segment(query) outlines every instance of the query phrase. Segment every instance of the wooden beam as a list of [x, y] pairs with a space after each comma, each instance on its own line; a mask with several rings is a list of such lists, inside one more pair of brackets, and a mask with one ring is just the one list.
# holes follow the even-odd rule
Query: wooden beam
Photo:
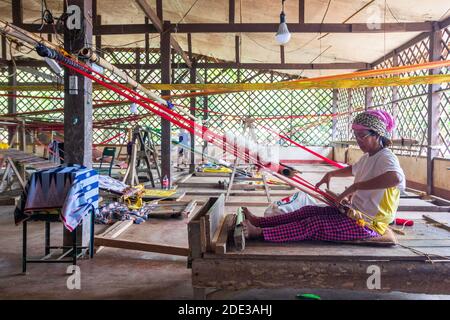
[[[408, 23], [389, 23], [381, 24], [379, 29], [373, 29], [365, 23], [354, 23], [348, 24], [330, 23], [326, 24], [314, 23], [307, 24], [289, 23], [289, 32], [294, 33], [367, 33], [401, 32], [420, 32], [431, 31], [432, 27], [432, 22], [410, 22]], [[270, 23], [241, 23], [237, 24], [221, 23], [191, 23], [189, 24], [178, 24], [177, 29], [179, 33], [235, 33], [239, 32], [252, 33], [258, 33], [275, 32], [278, 28], [280, 24]]]
[[216, 254], [225, 254], [227, 251], [227, 245], [229, 237], [229, 234], [233, 227], [235, 223], [235, 217], [233, 214], [230, 214], [226, 215], [221, 224], [219, 228], [219, 232], [216, 240], [214, 241], [213, 242], [214, 246], [214, 250]]
[[438, 227], [445, 229], [445, 230], [450, 231], [450, 220], [444, 215], [441, 216], [443, 217], [439, 217], [427, 215], [423, 215], [423, 218], [427, 221], [434, 224]]
[[236, 64], [240, 64], [240, 38], [237, 34], [235, 37], [235, 60]]
[[[332, 112], [333, 114], [337, 114], [338, 108], [338, 89], [333, 89], [332, 108]], [[337, 120], [338, 120], [336, 116], [333, 116], [332, 121], [332, 141], [335, 141], [337, 138]]]
[[[393, 85], [392, 90], [392, 98], [391, 96], [392, 102], [392, 110], [394, 118], [394, 119], [398, 119], [399, 112], [398, 105], [399, 94], [398, 93], [398, 87]], [[394, 49], [392, 58], [393, 60], [393, 67], [397, 67], [399, 64], [398, 58], [399, 58], [397, 50], [395, 50]], [[397, 132], [398, 130], [397, 125], [393, 130], [393, 139], [397, 138]]]
[[280, 61], [282, 65], [285, 64], [285, 52], [284, 47], [282, 44], [280, 47]]
[[305, 0], [299, 0], [299, 24], [304, 24], [305, 22]]
[[[99, 56], [103, 58], [104, 56], [103, 52], [101, 51], [102, 45], [102, 36], [100, 35], [96, 35], [95, 37], [96, 51]], [[96, 26], [101, 25], [101, 21], [102, 19], [100, 15], [97, 15], [95, 19], [95, 24]]]
[[2, 47], [1, 51], [1, 55], [2, 61], [8, 62], [7, 61], [7, 44], [6, 37], [5, 35], [1, 35], [1, 47]]
[[118, 239], [112, 239], [103, 237], [95, 236], [95, 245], [100, 246], [118, 248], [131, 250], [135, 250], [149, 252], [153, 252], [172, 255], [183, 256], [189, 256], [189, 249], [184, 247], [174, 246], [161, 245], [138, 241], [134, 241]]
[[[18, 25], [23, 24], [23, 5], [22, 0], [18, 0], [16, 1], [12, 1], [12, 18], [13, 24]], [[8, 85], [13, 86], [17, 86], [17, 73], [16, 75], [17, 70], [16, 66], [12, 65], [8, 65]], [[17, 113], [17, 99], [11, 95], [8, 99], [8, 113]], [[8, 128], [8, 143], [11, 143], [14, 133], [12, 128]], [[7, 59], [6, 48], [6, 41], [3, 43], [2, 41], [2, 55], [4, 59]], [[14, 90], [7, 93], [13, 95], [17, 94], [17, 91]], [[2, 36], [3, 41], [4, 36]], [[12, 59], [12, 57], [9, 58]]]
[[[210, 63], [196, 63], [196, 67], [202, 69], [225, 69], [229, 68], [242, 69], [269, 70], [275, 69], [290, 70], [329, 70], [350, 69], [361, 70], [370, 69], [370, 64], [362, 62], [346, 63], [347, 62], [339, 63], [340, 62], [332, 63], [252, 63], [220, 62], [212, 62]], [[27, 59], [28, 60], [19, 60], [15, 62], [18, 67], [46, 67], [47, 65], [44, 61]], [[139, 69], [146, 70], [161, 69], [161, 63], [144, 63], [139, 65]], [[138, 68], [135, 64], [115, 63], [112, 65], [122, 69], [134, 69]], [[189, 68], [187, 64], [181, 63], [171, 64], [172, 68], [177, 69], [181, 68], [182, 69]], [[6, 60], [0, 60], [0, 65], [7, 65], [11, 63]]]
[[[323, 24], [317, 23], [303, 23], [305, 24], [293, 23], [288, 24], [290, 33], [380, 33], [405, 32], [430, 32], [432, 29], [432, 21], [422, 22], [390, 23], [380, 24], [380, 29], [372, 29], [365, 23], [328, 23]], [[169, 26], [171, 30], [176, 29], [178, 33], [238, 33], [242, 32], [249, 33], [274, 33], [278, 28], [279, 24], [273, 23], [180, 23]], [[100, 26], [94, 30], [94, 34], [109, 35], [144, 34], [145, 32], [154, 33], [160, 33], [154, 25], [150, 27], [144, 24], [109, 24]], [[41, 24], [22, 24], [18, 26], [29, 32], [46, 33], [54, 33], [52, 26], [46, 25], [40, 30]]]
[[[72, 72], [65, 72], [64, 81], [65, 88], [70, 88], [72, 83], [76, 84], [78, 88], [71, 94], [68, 89], [65, 93], [64, 106], [65, 157], [65, 162], [72, 163], [81, 164], [88, 167], [92, 167], [92, 81], [81, 75], [73, 75]], [[68, 4], [78, 5], [81, 9], [85, 19], [89, 19], [89, 21], [83, 20], [82, 23], [86, 26], [84, 29], [84, 36], [80, 38], [74, 39], [71, 31], [67, 30], [64, 36], [65, 48], [68, 52], [76, 52], [85, 47], [85, 43], [92, 43], [92, 23], [90, 15], [92, 8], [92, 0], [70, 0]]]
[[158, 15], [151, 7], [149, 3], [145, 0], [136, 0], [136, 2], [147, 17], [151, 21], [153, 25], [159, 33], [163, 32], [163, 24], [162, 20], [158, 17]]
[[[150, 20], [156, 29], [161, 33], [163, 32], [163, 23], [156, 12], [153, 10], [147, 0], [135, 0], [145, 14]], [[170, 34], [170, 42], [171, 46], [175, 49], [178, 54], [180, 54], [185, 62], [190, 68], [192, 64], [189, 58], [178, 43], [174, 37]], [[171, 26], [166, 28], [164, 32], [172, 30]], [[161, 10], [161, 16], [162, 14], [162, 8]]]
[[192, 46], [192, 35], [189, 33], [187, 36], [188, 52], [189, 59], [192, 61], [193, 57]]
[[234, 24], [235, 22], [235, 0], [229, 0], [229, 18], [228, 20], [230, 24]]
[[236, 220], [234, 228], [233, 237], [235, 249], [239, 251], [241, 251], [245, 249], [245, 239], [242, 222], [245, 220], [245, 216], [242, 211], [242, 207], [238, 208], [236, 216]]
[[[169, 180], [169, 186], [173, 182], [172, 179], [171, 139], [171, 124], [168, 120], [161, 118], [161, 186], [162, 184], [162, 180], [166, 175]], [[160, 44], [161, 52], [161, 83], [170, 84], [171, 82], [171, 60], [170, 31], [168, 28], [171, 22], [165, 21], [163, 27], [164, 25], [164, 30], [161, 34]], [[160, 95], [170, 95], [170, 91], [163, 90]]]
[[[195, 145], [195, 137], [194, 133], [190, 133], [190, 145], [191, 149], [190, 154], [190, 162], [189, 171], [192, 175], [195, 171], [195, 151], [194, 153]], [[196, 84], [197, 80], [197, 70], [195, 62], [194, 65], [190, 70], [190, 83]], [[194, 96], [190, 98], [190, 109], [191, 107], [190, 113], [194, 118], [196, 114], [196, 97]], [[191, 40], [190, 39], [190, 34], [188, 34], [188, 40]], [[195, 93], [194, 89], [191, 93]]]
[[23, 22], [23, 5], [22, 0], [15, 0], [13, 1], [12, 2], [12, 16], [13, 24], [18, 26], [22, 24]]
[[[252, 288], [304, 288], [339, 289], [372, 292], [375, 291], [367, 286], [369, 268], [376, 264], [381, 269], [381, 288], [376, 292], [389, 292], [396, 291], [412, 293], [445, 294], [449, 293], [448, 281], [442, 281], [450, 278], [450, 270], [447, 263], [425, 263], [426, 257], [417, 256], [420, 260], [414, 261], [412, 257], [407, 257], [402, 260], [390, 257], [375, 258], [373, 255], [367, 254], [362, 258], [355, 255], [350, 255], [342, 257], [330, 256], [332, 257], [282, 256], [273, 254], [265, 256], [261, 255], [249, 257], [247, 254], [233, 255], [235, 257], [208, 254], [202, 259], [194, 259], [192, 263], [192, 283], [194, 287], [236, 290], [244, 290]], [[300, 253], [306, 247], [299, 245], [297, 249]], [[315, 243], [315, 248], [320, 255], [321, 251]], [[342, 246], [342, 245], [332, 247], [334, 251]], [[273, 251], [268, 245], [264, 250]], [[372, 253], [375, 248], [370, 248], [367, 252]], [[395, 250], [390, 247], [385, 250]]]
[[368, 109], [372, 107], [373, 87], [368, 87], [366, 88], [365, 89], [365, 110], [367, 111]]
[[[149, 64], [150, 39], [149, 34], [147, 31], [144, 36], [144, 40], [145, 42], [144, 46], [145, 56], [145, 64]], [[149, 20], [146, 16], [145, 18], [145, 24], [148, 25], [149, 25]]]
[[156, 0], [156, 7], [157, 17], [161, 20], [159, 21], [163, 21], [163, 5], [162, 0]]
[[[112, 239], [116, 238], [124, 232], [133, 224], [133, 220], [127, 220], [123, 221], [118, 221], [116, 222], [106, 230], [97, 236], [98, 237], [102, 237]], [[101, 247], [97, 247], [95, 253], [98, 253], [103, 250], [104, 246], [99, 246]]]
[[[70, 69], [66, 69], [64, 73], [64, 86], [66, 89], [64, 96], [64, 159], [65, 163], [71, 163], [83, 165], [89, 168], [92, 168], [93, 120], [92, 97], [92, 80], [79, 74], [74, 74]], [[63, 4], [66, 12], [66, 5], [77, 5], [81, 10], [81, 25], [84, 26], [82, 30], [72, 30], [64, 29], [64, 48], [68, 53], [77, 52], [84, 48], [86, 43], [91, 44], [93, 36], [92, 7], [92, 0], [69, 0]], [[85, 246], [91, 244], [91, 237], [89, 236], [91, 229], [91, 224], [87, 221], [94, 218], [92, 213], [84, 218], [82, 223], [76, 230], [76, 236], [77, 244]], [[70, 232], [64, 228], [63, 235], [63, 240], [64, 246], [70, 246], [73, 242], [74, 233]]]
[[448, 27], [450, 24], [450, 16], [446, 18], [439, 22], [439, 28], [442, 29]]
[[[17, 69], [15, 65], [11, 63], [7, 66], [8, 74], [8, 85], [11, 87], [17, 87]], [[8, 113], [12, 114], [17, 112], [17, 99], [15, 96], [17, 93], [16, 89], [11, 91], [7, 91], [10, 96], [8, 98]], [[7, 52], [7, 45], [6, 38], [2, 35], [2, 54], [6, 60]], [[12, 142], [14, 134], [14, 128], [10, 127], [8, 129], [8, 145]]]
[[385, 55], [382, 56], [378, 59], [371, 63], [369, 64], [373, 67], [381, 63], [385, 60], [390, 58], [393, 57], [395, 52], [400, 52], [410, 47], [420, 41], [428, 37], [430, 33], [428, 32], [423, 32], [410, 40], [401, 45]]
[[[247, 63], [225, 62], [219, 62], [215, 63], [197, 63], [196, 66], [201, 69], [229, 69], [227, 68], [242, 69], [269, 70], [273, 69], [294, 70], [326, 70], [353, 69], [363, 70], [370, 69], [370, 65], [362, 62], [358, 63], [305, 63]], [[133, 64], [125, 64], [117, 63], [113, 65], [122, 69], [134, 69], [137, 67]], [[143, 64], [140, 69], [160, 69], [162, 65], [158, 64]], [[189, 67], [185, 64], [176, 63], [178, 64], [172, 64], [172, 68], [187, 68]], [[44, 64], [31, 62], [32, 66], [44, 66]], [[26, 65], [26, 63], [20, 63], [16, 65]]]
[[136, 74], [135, 80], [139, 83], [141, 82], [141, 76], [140, 78], [141, 73], [140, 70], [142, 69], [141, 67], [140, 50], [136, 49], [135, 52], [135, 57], [136, 71], [135, 75]]

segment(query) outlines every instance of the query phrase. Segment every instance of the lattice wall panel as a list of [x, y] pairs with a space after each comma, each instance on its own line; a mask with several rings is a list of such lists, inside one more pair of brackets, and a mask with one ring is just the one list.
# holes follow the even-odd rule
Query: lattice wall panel
[[337, 115], [336, 134], [336, 141], [345, 141], [351, 139], [351, 134], [350, 127], [353, 115], [349, 114], [350, 98], [350, 90], [346, 89], [339, 89], [337, 97], [337, 109], [338, 117]]
[[[4, 114], [8, 112], [8, 97], [4, 96], [0, 96], [0, 114]], [[2, 68], [1, 70], [0, 68], [0, 82], [3, 83], [8, 83], [8, 76], [7, 78], [8, 73], [6, 68]], [[8, 133], [6, 129], [4, 127], [0, 127], [0, 142], [7, 142], [8, 137]], [[0, 91], [1, 94], [8, 94], [8, 92], [4, 91]]]
[[[441, 85], [441, 96], [439, 109], [440, 111], [439, 123], [440, 133], [440, 143], [442, 144], [442, 148], [440, 150], [440, 156], [448, 158], [450, 157], [450, 90], [450, 83], [445, 83]], [[446, 28], [442, 30], [442, 39], [441, 43], [443, 48], [441, 59], [446, 60], [450, 60], [450, 28]], [[450, 67], [440, 69], [440, 74], [450, 74]]]

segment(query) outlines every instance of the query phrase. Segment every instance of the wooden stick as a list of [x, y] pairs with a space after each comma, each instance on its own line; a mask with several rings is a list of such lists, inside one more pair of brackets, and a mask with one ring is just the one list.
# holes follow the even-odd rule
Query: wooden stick
[[[133, 220], [127, 220], [125, 221], [118, 221], [116, 222], [106, 230], [104, 232], [97, 236], [98, 237], [105, 237], [112, 239], [116, 238], [125, 231], [133, 224]], [[100, 246], [96, 249], [95, 253], [99, 253], [102, 249], [103, 250], [104, 246]]]
[[242, 223], [245, 219], [245, 215], [243, 214], [242, 207], [239, 207], [237, 211], [236, 218], [236, 222], [233, 236], [235, 248], [240, 251], [244, 250], [245, 248], [245, 237]]
[[450, 225], [444, 222], [439, 221], [432, 217], [427, 215], [423, 215], [423, 218], [429, 222], [436, 224], [436, 226], [446, 230], [449, 231], [450, 231]]
[[189, 248], [174, 246], [169, 246], [149, 243], [145, 242], [116, 239], [113, 239], [96, 236], [95, 239], [95, 243], [100, 246], [119, 248], [131, 250], [135, 250], [149, 252], [153, 252], [181, 256], [189, 256]]
[[197, 201], [195, 200], [191, 200], [182, 211], [181, 213], [184, 217], [188, 217], [195, 209], [197, 205]]
[[227, 250], [228, 237], [230, 232], [233, 228], [233, 226], [235, 223], [236, 216], [232, 214], [227, 214], [229, 215], [226, 215], [221, 224], [219, 230], [217, 238], [215, 241], [213, 239], [213, 247], [216, 254], [225, 254]]

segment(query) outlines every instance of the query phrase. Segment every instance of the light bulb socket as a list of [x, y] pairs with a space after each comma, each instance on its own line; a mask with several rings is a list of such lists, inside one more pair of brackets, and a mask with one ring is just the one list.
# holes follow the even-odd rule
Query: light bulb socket
[[282, 11], [280, 15], [280, 23], [286, 23], [286, 17], [284, 11]]

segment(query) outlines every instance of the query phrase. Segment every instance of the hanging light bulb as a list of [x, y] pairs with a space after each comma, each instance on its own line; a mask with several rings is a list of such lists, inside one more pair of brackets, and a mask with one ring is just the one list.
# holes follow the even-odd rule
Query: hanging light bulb
[[284, 11], [284, 4], [285, 0], [282, 0], [282, 11], [280, 15], [280, 24], [278, 30], [275, 37], [278, 44], [283, 45], [290, 41], [291, 35], [287, 27], [285, 14]]

